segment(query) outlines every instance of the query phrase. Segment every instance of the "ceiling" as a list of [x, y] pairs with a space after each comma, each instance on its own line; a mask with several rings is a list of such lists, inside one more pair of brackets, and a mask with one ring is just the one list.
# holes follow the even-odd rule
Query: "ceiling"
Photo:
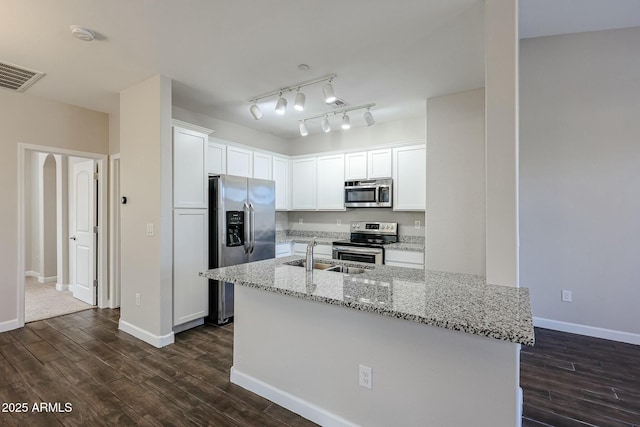
[[[338, 75], [333, 84], [337, 95], [349, 106], [376, 103], [372, 111], [377, 123], [424, 115], [424, 100], [430, 97], [484, 86], [484, 21], [482, 0], [348, 0], [195, 0], [181, 1], [159, 0], [0, 0], [0, 60], [47, 73], [27, 93], [109, 113], [117, 113], [119, 92], [157, 73], [173, 78], [173, 104], [203, 114], [288, 138], [298, 137], [298, 120], [331, 110], [320, 101], [321, 85], [306, 87], [307, 107], [303, 113], [291, 109], [294, 93], [288, 96], [290, 107], [284, 117], [273, 113], [274, 98], [259, 103], [265, 117], [256, 122], [248, 112], [249, 99], [260, 94], [333, 73]], [[597, 22], [609, 28], [639, 25], [638, 0], [521, 0], [521, 37], [599, 29]], [[85, 26], [98, 33], [95, 42], [83, 42], [72, 37], [68, 27], [73, 24]], [[352, 113], [352, 126], [363, 126], [362, 112]], [[320, 120], [313, 120], [308, 126], [311, 133], [319, 132]], [[615, 2], [624, 13], [607, 12]], [[302, 62], [311, 68], [305, 72], [297, 68]], [[587, 3], [594, 13], [582, 10]]]

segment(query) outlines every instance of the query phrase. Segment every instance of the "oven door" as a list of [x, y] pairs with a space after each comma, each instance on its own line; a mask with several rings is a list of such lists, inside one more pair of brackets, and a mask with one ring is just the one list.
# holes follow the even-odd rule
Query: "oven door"
[[333, 245], [332, 258], [339, 260], [360, 262], [374, 264], [384, 264], [384, 249], [380, 248], [367, 248], [347, 246], [339, 246]]

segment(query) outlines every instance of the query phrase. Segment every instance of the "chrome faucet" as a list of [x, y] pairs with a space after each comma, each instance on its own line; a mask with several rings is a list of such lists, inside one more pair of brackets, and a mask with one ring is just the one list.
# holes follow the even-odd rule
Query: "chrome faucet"
[[305, 267], [306, 271], [313, 271], [313, 247], [317, 245], [316, 238], [317, 237], [313, 237], [311, 241], [308, 243], [306, 251], [306, 262]]

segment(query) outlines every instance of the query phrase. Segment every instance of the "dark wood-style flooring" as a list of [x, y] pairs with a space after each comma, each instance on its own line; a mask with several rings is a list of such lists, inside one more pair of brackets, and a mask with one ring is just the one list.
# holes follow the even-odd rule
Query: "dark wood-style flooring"
[[[232, 363], [232, 325], [220, 328], [205, 326], [178, 334], [174, 345], [159, 350], [117, 330], [119, 310], [96, 309], [27, 324], [25, 328], [0, 334], [0, 404], [25, 402], [30, 406], [27, 413], [0, 412], [0, 426], [166, 425], [259, 426], [310, 426], [314, 424], [283, 408], [230, 383], [228, 373]], [[521, 383], [524, 393], [523, 427], [556, 426], [640, 426], [640, 346], [636, 346], [536, 328], [536, 345], [532, 348], [523, 346], [521, 354]], [[74, 406], [71, 412], [32, 412], [32, 405], [39, 402], [60, 403], [62, 410], [68, 401]]]
[[[129, 425], [216, 426], [310, 426], [315, 424], [269, 401], [230, 383], [229, 372], [232, 362], [232, 326], [218, 327], [203, 326], [177, 335], [175, 344], [159, 350], [118, 330], [119, 310], [94, 309], [82, 312], [27, 324], [24, 328], [0, 334], [0, 404], [24, 402], [30, 404], [28, 413], [0, 413], [0, 426], [125, 426]], [[72, 403], [72, 412], [44, 413], [32, 412], [32, 405], [39, 402]]]
[[560, 426], [585, 426], [620, 427], [640, 426], [640, 346], [544, 329], [536, 328], [536, 343], [534, 347], [521, 347], [521, 385], [524, 394], [523, 427]]

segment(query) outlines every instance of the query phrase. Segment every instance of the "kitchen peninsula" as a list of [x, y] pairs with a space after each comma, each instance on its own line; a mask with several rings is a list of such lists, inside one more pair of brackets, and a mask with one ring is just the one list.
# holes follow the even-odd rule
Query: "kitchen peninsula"
[[[233, 382], [323, 425], [419, 425], [452, 426], [467, 425], [520, 426], [519, 349], [521, 344], [533, 346], [534, 338], [528, 289], [486, 285], [482, 276], [415, 270], [385, 266], [358, 265], [365, 268], [363, 273], [351, 274], [318, 270], [307, 272], [296, 264], [300, 257], [292, 256], [223, 268], [201, 273], [205, 277], [235, 283], [234, 365], [230, 374]], [[370, 377], [363, 379], [371, 388], [360, 386], [362, 366], [372, 369]], [[332, 264], [355, 265], [334, 260], [322, 260]]]

